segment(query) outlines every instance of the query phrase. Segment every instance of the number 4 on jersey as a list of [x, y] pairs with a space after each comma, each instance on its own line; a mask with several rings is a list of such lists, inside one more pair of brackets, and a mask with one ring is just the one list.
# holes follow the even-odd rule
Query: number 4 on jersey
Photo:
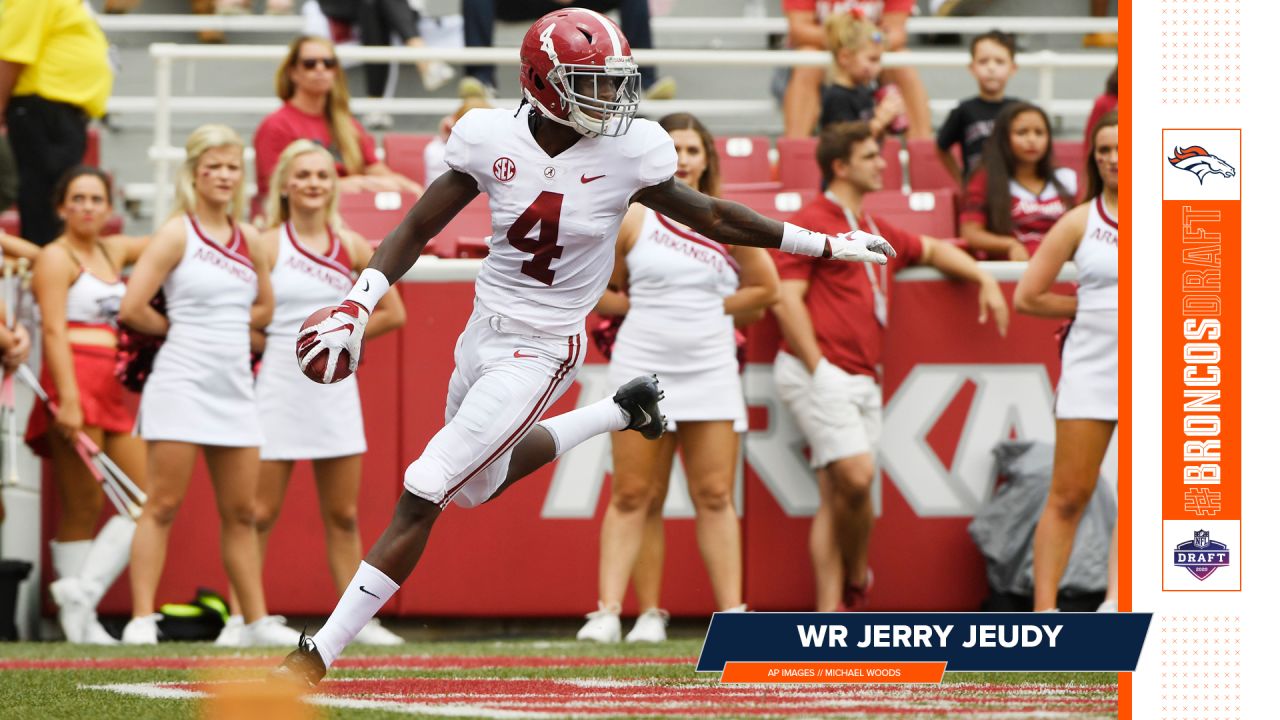
[[[557, 244], [559, 224], [563, 199], [563, 194], [544, 190], [525, 211], [516, 219], [507, 232], [507, 238], [511, 246], [534, 257], [522, 263], [521, 272], [548, 286], [553, 284], [555, 273], [550, 267], [552, 260], [560, 258], [565, 248]], [[536, 239], [528, 236], [534, 225], [540, 223], [540, 229]]]

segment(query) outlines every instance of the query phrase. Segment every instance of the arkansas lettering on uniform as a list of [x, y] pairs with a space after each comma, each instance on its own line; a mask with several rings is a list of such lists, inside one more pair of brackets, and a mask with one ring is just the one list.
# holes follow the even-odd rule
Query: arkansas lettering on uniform
[[[1055, 647], [1063, 625], [1033, 624], [1012, 625], [998, 624], [978, 624], [969, 626], [969, 635], [960, 643], [960, 647], [1021, 647], [1025, 648], [1042, 646]], [[901, 648], [947, 647], [955, 625], [917, 624], [908, 625], [892, 624], [873, 624], [864, 626], [863, 637], [857, 640], [856, 647]], [[843, 625], [801, 625], [796, 626], [802, 647], [848, 647], [848, 627]]]
[[315, 262], [307, 261], [296, 255], [292, 255], [285, 261], [285, 266], [289, 269], [297, 271], [314, 278], [332, 287], [338, 291], [345, 294], [353, 285], [350, 277], [335, 270], [329, 269]]
[[230, 273], [243, 281], [257, 284], [257, 276], [255, 270], [225, 256], [207, 247], [199, 247], [192, 256], [194, 260], [211, 264]]

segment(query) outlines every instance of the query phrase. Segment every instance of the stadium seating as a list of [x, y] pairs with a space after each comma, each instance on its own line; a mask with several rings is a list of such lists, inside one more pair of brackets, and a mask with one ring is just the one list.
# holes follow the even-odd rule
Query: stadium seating
[[[817, 138], [788, 138], [780, 137], [777, 142], [777, 153], [778, 157], [777, 176], [782, 190], [815, 190], [821, 188], [821, 170], [816, 160]], [[899, 189], [902, 184], [902, 167], [898, 151], [900, 147], [898, 139], [889, 139], [884, 142], [881, 153], [887, 163], [883, 173], [883, 189]]]
[[780, 184], [773, 179], [773, 172], [769, 156], [770, 142], [766, 136], [733, 136], [715, 138], [716, 148], [719, 156], [722, 188], [726, 190], [775, 190], [780, 188]]
[[730, 191], [724, 193], [724, 198], [731, 201], [740, 203], [765, 216], [781, 221], [785, 221], [797, 210], [818, 194], [817, 188], [811, 190], [769, 191], [756, 190], [752, 191]]
[[424, 149], [435, 136], [426, 134], [400, 133], [386, 133], [383, 138], [383, 147], [386, 163], [390, 169], [416, 182], [422, 183], [425, 177]]
[[[912, 190], [943, 190], [958, 191], [955, 181], [936, 155], [936, 143], [931, 139], [908, 140], [908, 149], [909, 163], [907, 176]], [[958, 154], [953, 150], [953, 155], [959, 163]]]
[[796, 190], [815, 189], [821, 187], [821, 171], [816, 159], [817, 138], [795, 138], [779, 137], [777, 141], [778, 161], [778, 180], [784, 190]]
[[1072, 169], [1077, 173], [1079, 190], [1078, 194], [1083, 193], [1084, 187], [1086, 183], [1085, 164], [1087, 149], [1084, 142], [1071, 140], [1058, 140], [1054, 139], [1054, 159], [1057, 166]]
[[864, 200], [864, 208], [878, 218], [882, 219], [900, 229], [944, 239], [956, 236], [956, 194], [950, 190], [918, 191], [907, 194], [894, 190], [886, 190], [868, 194]]

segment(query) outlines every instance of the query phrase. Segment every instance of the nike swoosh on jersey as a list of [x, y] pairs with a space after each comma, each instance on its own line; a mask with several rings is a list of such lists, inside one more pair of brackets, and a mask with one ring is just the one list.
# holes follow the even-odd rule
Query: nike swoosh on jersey
[[530, 355], [526, 354], [522, 355], [519, 350], [516, 350], [513, 356], [516, 358], [537, 358], [537, 355]]
[[581, 183], [586, 184], [602, 178], [606, 176], [605, 174], [597, 175], [599, 176], [587, 177], [584, 173], [580, 178]]
[[376, 599], [381, 599], [380, 597], [367, 590], [363, 585], [360, 585], [359, 588], [360, 591], [373, 597]]

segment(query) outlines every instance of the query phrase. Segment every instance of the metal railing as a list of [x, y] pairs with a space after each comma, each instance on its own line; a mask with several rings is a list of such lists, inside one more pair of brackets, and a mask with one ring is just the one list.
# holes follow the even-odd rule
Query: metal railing
[[[282, 16], [261, 15], [253, 16], [131, 14], [127, 15], [103, 15], [98, 18], [101, 27], [106, 33], [142, 32], [192, 32], [211, 30], [238, 33], [296, 34], [303, 31], [304, 21], [300, 15]], [[1117, 32], [1118, 26], [1117, 18], [1065, 17], [978, 16], [958, 18], [940, 17], [917, 17], [908, 19], [908, 31], [912, 33], [980, 33], [995, 28], [1010, 32], [1048, 35]], [[707, 36], [783, 34], [787, 32], [787, 19], [780, 17], [654, 17], [650, 23], [656, 35], [694, 34]]]
[[[111, 110], [152, 112], [154, 133], [150, 155], [154, 164], [153, 183], [156, 207], [163, 207], [170, 180], [170, 160], [174, 147], [172, 140], [172, 115], [178, 112], [209, 113], [272, 111], [278, 101], [272, 98], [173, 97], [173, 67], [176, 60], [280, 62], [287, 50], [282, 45], [185, 45], [158, 43], [149, 46], [154, 65], [154, 98], [114, 98]], [[826, 67], [831, 61], [827, 52], [788, 50], [634, 50], [636, 61], [643, 65], [660, 64], [693, 66], [782, 67], [789, 66]], [[435, 60], [461, 64], [518, 64], [518, 52], [513, 48], [431, 48], [346, 46], [338, 48], [340, 59], [381, 62], [407, 62]], [[1087, 114], [1087, 106], [1077, 101], [1063, 101], [1054, 99], [1054, 77], [1057, 70], [1075, 68], [1103, 69], [1114, 66], [1115, 56], [1104, 53], [1064, 53], [1046, 50], [1020, 55], [1019, 68], [1038, 74], [1037, 102], [1048, 108], [1062, 108], [1064, 102], [1072, 102], [1071, 108]], [[890, 52], [881, 58], [885, 67], [962, 68], [971, 60], [965, 52]], [[423, 99], [372, 99], [354, 102], [356, 110], [394, 113], [435, 111], [442, 115], [452, 110], [457, 100]], [[744, 101], [701, 101], [737, 104], [725, 106], [741, 113]], [[666, 101], [691, 110], [697, 101]], [[649, 111], [661, 110], [654, 101]]]

